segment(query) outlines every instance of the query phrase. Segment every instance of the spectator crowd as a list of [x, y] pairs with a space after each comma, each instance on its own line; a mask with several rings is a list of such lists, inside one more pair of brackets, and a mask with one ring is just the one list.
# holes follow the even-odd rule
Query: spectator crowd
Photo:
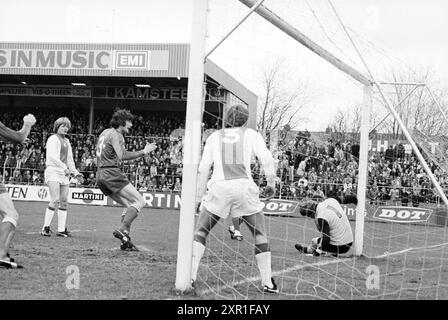
[[[330, 134], [325, 142], [313, 140], [309, 131], [293, 133], [286, 128], [281, 131], [278, 138], [278, 175], [280, 179], [280, 197], [287, 199], [300, 199], [306, 197], [316, 198], [348, 195], [357, 193], [358, 167], [360, 146], [350, 136], [334, 139]], [[440, 199], [429, 177], [414, 154], [405, 152], [405, 146], [400, 142], [395, 145], [389, 145], [385, 151], [369, 151], [367, 192], [368, 204], [390, 204], [408, 206], [408, 205], [417, 206], [421, 203], [439, 203]], [[444, 190], [448, 191], [448, 173], [443, 171], [429, 159], [426, 159], [432, 172]], [[259, 174], [259, 168], [256, 164], [253, 169]]]
[[[352, 137], [333, 137], [328, 134], [325, 142], [315, 140], [308, 131], [295, 133], [285, 127], [279, 134], [276, 144], [270, 146], [278, 160], [279, 197], [289, 199], [329, 197], [356, 194], [357, 188], [359, 146]], [[53, 121], [60, 116], [67, 115], [72, 122], [69, 138], [71, 142], [76, 166], [84, 175], [83, 187], [95, 187], [96, 159], [95, 151], [96, 139], [103, 130], [109, 127], [111, 112], [95, 112], [92, 134], [88, 134], [88, 115], [73, 109], [69, 115], [55, 111], [26, 110], [16, 113], [5, 112], [2, 121], [6, 126], [17, 129], [21, 127], [23, 115], [30, 111], [35, 114], [38, 121], [26, 143], [22, 145], [15, 145], [4, 142], [0, 142], [0, 163], [3, 180], [11, 184], [43, 184], [45, 165], [45, 143], [52, 131]], [[122, 169], [128, 176], [130, 181], [141, 191], [180, 191], [182, 175], [182, 137], [184, 118], [173, 113], [160, 113], [140, 114], [135, 112], [131, 136], [125, 137], [126, 149], [132, 151], [143, 149], [147, 141], [154, 142], [158, 145], [157, 149], [146, 157], [135, 161], [122, 162]], [[389, 203], [418, 206], [422, 202], [438, 203], [438, 196], [428, 176], [413, 153], [406, 153], [403, 144], [389, 145], [388, 150], [377, 152], [369, 151], [367, 198], [371, 204]], [[432, 171], [444, 189], [448, 191], [448, 174], [428, 160]], [[266, 185], [258, 162], [254, 161], [252, 169], [254, 179], [261, 189]], [[204, 129], [215, 129], [221, 126], [211, 118], [205, 124]], [[71, 182], [73, 186], [81, 186], [74, 178]], [[271, 141], [269, 132], [266, 136], [267, 141]]]
[[[124, 172], [128, 175], [129, 179], [139, 190], [180, 191], [182, 172], [182, 130], [183, 123], [181, 117], [170, 116], [166, 113], [153, 113], [146, 117], [137, 114], [133, 121], [132, 136], [125, 137], [125, 146], [127, 150], [132, 151], [143, 149], [147, 141], [156, 143], [158, 148], [146, 157], [135, 161], [125, 161], [121, 164]], [[53, 121], [64, 114], [55, 112], [51, 113], [32, 110], [38, 120], [27, 141], [24, 145], [15, 145], [5, 142], [0, 142], [0, 162], [2, 177], [6, 183], [15, 184], [43, 184], [45, 165], [45, 145], [48, 138], [52, 133]], [[96, 114], [92, 134], [85, 134], [88, 130], [87, 118], [85, 114], [74, 112], [68, 116], [72, 123], [68, 137], [71, 143], [76, 167], [85, 176], [83, 187], [95, 187], [96, 159], [96, 139], [103, 130], [108, 128], [112, 112]], [[17, 129], [21, 127], [23, 115], [31, 110], [24, 110], [18, 114], [5, 112], [2, 121], [9, 128]], [[71, 185], [81, 186], [74, 178]], [[171, 134], [177, 131], [181, 133], [174, 136]], [[207, 127], [213, 127], [212, 123], [207, 123]]]

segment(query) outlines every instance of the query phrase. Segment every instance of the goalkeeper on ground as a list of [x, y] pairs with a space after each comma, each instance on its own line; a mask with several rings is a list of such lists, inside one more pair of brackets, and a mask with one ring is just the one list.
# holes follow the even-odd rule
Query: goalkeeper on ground
[[348, 252], [352, 245], [353, 241], [353, 235], [350, 223], [341, 205], [351, 203], [357, 204], [357, 200], [356, 196], [349, 196], [342, 199], [338, 198], [328, 198], [320, 202], [309, 200], [302, 201], [300, 205], [300, 212], [303, 216], [307, 216], [314, 219], [319, 232], [321, 232], [321, 237], [312, 238], [310, 245], [306, 246], [299, 244], [295, 244], [295, 248], [302, 253], [318, 256], [324, 253], [328, 253], [334, 256]]

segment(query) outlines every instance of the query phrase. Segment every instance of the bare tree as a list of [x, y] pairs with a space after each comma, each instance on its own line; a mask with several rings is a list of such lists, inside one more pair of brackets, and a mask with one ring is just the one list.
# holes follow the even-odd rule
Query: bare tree
[[344, 111], [340, 109], [338, 109], [337, 113], [333, 119], [329, 124], [327, 128], [332, 132], [332, 137], [337, 140], [343, 140], [345, 139], [345, 135], [348, 133], [349, 129], [349, 111], [347, 110]]
[[288, 76], [283, 63], [277, 60], [272, 66], [268, 67], [263, 71], [262, 82], [264, 91], [260, 103], [257, 125], [260, 130], [277, 130], [288, 124], [292, 128], [296, 127], [299, 123], [305, 119], [300, 113], [304, 106], [308, 104], [311, 100], [307, 92], [305, 84], [298, 79], [291, 90], [291, 84], [286, 84], [286, 81], [291, 81], [291, 77]]
[[347, 125], [350, 131], [350, 132], [358, 134], [359, 132], [360, 134], [361, 124], [362, 113], [361, 109], [362, 107], [361, 105], [357, 105], [353, 108], [354, 109], [350, 111], [352, 116], [350, 117], [349, 118]]

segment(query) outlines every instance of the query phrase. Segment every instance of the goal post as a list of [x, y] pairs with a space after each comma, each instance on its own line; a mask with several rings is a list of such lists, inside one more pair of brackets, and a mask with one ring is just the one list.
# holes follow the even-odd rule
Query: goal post
[[363, 252], [364, 224], [365, 217], [364, 213], [366, 209], [366, 193], [368, 173], [368, 144], [369, 136], [370, 114], [372, 108], [373, 90], [373, 86], [364, 86], [361, 123], [360, 142], [360, 146], [358, 176], [358, 184], [357, 193], [358, 203], [356, 213], [354, 243], [355, 256], [360, 256]]
[[203, 93], [205, 44], [207, 19], [208, 0], [194, 0], [193, 10], [188, 77], [188, 91], [186, 113], [185, 138], [185, 143], [183, 149], [182, 195], [182, 204], [180, 212], [179, 225], [176, 276], [175, 289], [181, 291], [187, 291], [191, 286], [191, 271], [192, 249], [194, 230], [194, 219], [196, 199], [197, 172], [200, 155]]
[[[382, 99], [396, 120], [400, 128], [406, 137], [418, 159], [431, 180], [444, 203], [448, 208], [448, 200], [443, 191], [422, 155], [396, 110], [387, 98], [382, 89], [380, 84], [375, 80], [369, 68], [360, 54], [360, 57], [370, 77], [365, 76], [357, 70], [340, 60], [331, 53], [319, 45], [264, 6], [259, 5], [255, 12], [279, 29], [316, 54], [343, 72], [347, 74], [365, 86], [372, 88], [374, 85], [378, 90]], [[363, 254], [358, 250], [362, 249], [361, 241], [362, 237], [357, 233], [358, 244], [356, 252], [357, 256]], [[252, 7], [256, 4], [254, 0], [238, 0], [248, 7]], [[361, 142], [361, 148], [368, 148], [368, 139], [364, 137], [364, 141]], [[358, 210], [357, 217], [362, 217], [364, 212], [358, 205]], [[368, 122], [364, 119], [369, 116], [362, 112], [363, 124]], [[360, 180], [358, 188], [365, 178], [360, 176]], [[365, 192], [366, 186], [364, 185], [360, 190]], [[363, 222], [359, 222], [359, 228], [362, 229]], [[357, 51], [356, 45], [352, 42], [356, 50]], [[332, 7], [336, 14], [337, 14], [333, 5]], [[361, 197], [360, 192], [357, 196]], [[364, 93], [366, 96], [366, 89]]]

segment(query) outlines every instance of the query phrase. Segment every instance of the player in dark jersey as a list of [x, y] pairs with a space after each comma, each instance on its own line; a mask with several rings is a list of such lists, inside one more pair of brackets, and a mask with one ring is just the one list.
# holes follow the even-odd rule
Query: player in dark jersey
[[129, 235], [131, 225], [144, 205], [144, 200], [142, 196], [129, 181], [124, 173], [119, 169], [118, 165], [120, 161], [137, 159], [147, 155], [158, 147], [154, 144], [147, 143], [143, 150], [132, 152], [127, 151], [124, 146], [124, 139], [123, 134], [127, 134], [132, 126], [133, 115], [127, 110], [117, 110], [113, 115], [110, 122], [111, 128], [105, 130], [100, 134], [97, 145], [96, 152], [98, 169], [96, 178], [98, 186], [105, 195], [127, 208], [126, 213], [123, 218], [120, 227], [114, 230], [113, 236], [121, 240], [121, 244], [120, 248], [123, 250], [138, 250], [132, 243]]
[[[0, 216], [2, 220], [0, 224], [0, 267], [7, 268], [21, 268], [22, 266], [18, 265], [9, 255], [9, 247], [15, 232], [19, 216], [9, 195], [4, 183], [0, 183]], [[29, 114], [22, 119], [24, 123], [21, 130], [15, 131], [7, 127], [2, 123], [0, 121], [0, 139], [15, 143], [24, 143], [30, 132], [32, 126], [37, 122], [33, 115]]]

